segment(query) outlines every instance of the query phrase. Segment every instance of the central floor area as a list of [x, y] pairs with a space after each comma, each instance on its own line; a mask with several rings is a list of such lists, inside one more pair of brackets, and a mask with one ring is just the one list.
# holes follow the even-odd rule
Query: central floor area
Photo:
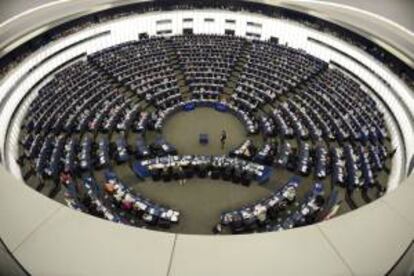
[[[176, 146], [179, 154], [214, 155], [221, 155], [225, 154], [230, 150], [238, 146], [247, 139], [245, 128], [238, 118], [230, 113], [226, 112], [219, 112], [212, 108], [201, 107], [190, 111], [184, 111], [176, 113], [167, 120], [163, 129], [163, 136], [167, 141]], [[203, 133], [207, 134], [209, 139], [208, 144], [202, 146], [199, 142], [199, 135]], [[224, 149], [221, 148], [220, 137], [222, 130], [226, 130], [227, 138]], [[261, 141], [260, 136], [253, 136], [248, 139], [254, 139], [256, 143]]]

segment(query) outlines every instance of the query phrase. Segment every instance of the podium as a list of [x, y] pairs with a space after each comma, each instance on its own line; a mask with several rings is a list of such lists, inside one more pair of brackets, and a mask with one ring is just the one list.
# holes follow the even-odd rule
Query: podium
[[200, 133], [199, 136], [199, 143], [203, 145], [204, 145], [208, 144], [209, 140], [208, 135], [207, 133]]

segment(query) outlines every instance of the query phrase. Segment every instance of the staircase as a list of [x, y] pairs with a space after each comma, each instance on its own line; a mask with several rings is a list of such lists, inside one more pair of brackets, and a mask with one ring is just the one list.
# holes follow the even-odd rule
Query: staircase
[[248, 61], [248, 57], [251, 50], [251, 42], [249, 41], [245, 41], [238, 58], [236, 62], [229, 78], [227, 82], [224, 87], [224, 93], [223, 98], [225, 99], [229, 99], [235, 92], [236, 87], [241, 75], [244, 70], [244, 66], [246, 65]]
[[179, 90], [182, 96], [182, 101], [186, 101], [191, 99], [191, 93], [185, 79], [185, 75], [181, 67], [178, 56], [175, 50], [175, 48], [171, 47], [171, 51], [169, 54], [169, 58], [171, 66], [172, 69], [173, 67], [178, 84]]

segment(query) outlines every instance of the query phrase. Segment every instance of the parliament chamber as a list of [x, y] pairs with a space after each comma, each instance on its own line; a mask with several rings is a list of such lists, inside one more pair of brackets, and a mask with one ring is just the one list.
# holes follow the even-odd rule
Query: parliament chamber
[[[57, 210], [68, 207], [80, 214], [108, 221], [113, 225], [174, 236], [173, 254], [180, 239], [195, 237], [223, 241], [253, 237], [260, 239], [285, 232], [295, 234], [296, 229], [316, 229], [331, 245], [323, 226], [370, 210], [370, 206], [383, 205], [394, 192], [413, 184], [407, 182], [414, 166], [414, 144], [412, 94], [414, 87], [414, 72], [410, 63], [398, 55], [355, 30], [291, 7], [251, 1], [207, 2], [185, 1], [139, 1], [133, 4], [105, 8], [54, 26], [0, 57], [0, 88], [3, 95], [0, 104], [0, 140], [1, 162], [8, 171], [44, 200], [52, 201]], [[151, 275], [208, 275], [208, 270], [174, 270], [174, 260], [166, 274], [145, 270]], [[350, 274], [382, 274], [388, 270], [354, 270], [354, 261], [344, 258]], [[53, 273], [40, 261], [30, 265], [37, 273]], [[346, 274], [334, 268], [318, 275]], [[412, 241], [413, 235], [404, 232], [404, 239]], [[393, 262], [399, 254], [394, 249]]]

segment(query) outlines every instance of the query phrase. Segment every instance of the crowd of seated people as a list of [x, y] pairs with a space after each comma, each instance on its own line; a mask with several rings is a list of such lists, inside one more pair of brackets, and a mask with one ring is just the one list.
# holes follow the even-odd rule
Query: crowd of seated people
[[181, 156], [171, 155], [167, 156], [154, 158], [140, 161], [136, 161], [133, 165], [133, 170], [139, 178], [151, 177], [155, 181], [162, 180], [166, 182], [188, 178], [196, 176], [200, 178], [210, 177], [212, 179], [221, 179], [235, 183], [241, 183], [242, 185], [249, 186], [253, 180], [259, 183], [263, 183], [268, 181], [272, 172], [269, 167], [259, 164], [240, 159], [223, 156], [210, 156], [202, 155], [198, 156], [186, 155]]
[[220, 217], [220, 221], [213, 229], [213, 233], [217, 234], [229, 232], [237, 234], [257, 232], [280, 231], [311, 224], [322, 220], [330, 216], [337, 211], [338, 199], [336, 190], [332, 191], [329, 196], [325, 193], [324, 184], [321, 182], [315, 182], [304, 196], [302, 201], [298, 200], [297, 192], [302, 180], [298, 175], [290, 178], [288, 182], [281, 187], [277, 189], [270, 195], [252, 204], [246, 205], [234, 210], [223, 212]]
[[105, 174], [106, 181], [102, 188], [97, 182], [95, 178], [90, 175], [83, 177], [81, 186], [77, 184], [70, 174], [62, 172], [60, 181], [66, 189], [64, 197], [69, 207], [80, 211], [87, 212], [95, 216], [104, 218], [111, 221], [131, 225], [139, 225], [158, 226], [164, 228], [168, 228], [172, 225], [178, 223], [180, 212], [164, 206], [159, 205], [147, 198], [135, 193], [119, 180], [117, 176], [113, 171], [107, 170]]
[[164, 228], [169, 228], [173, 224], [178, 223], [180, 212], [167, 207], [161, 206], [142, 196], [133, 192], [130, 188], [120, 181], [115, 172], [108, 170], [105, 173], [106, 182], [104, 186], [104, 190], [110, 198], [118, 207], [134, 216], [134, 218], [139, 219], [150, 225], [158, 225]]
[[343, 142], [366, 143], [384, 142], [388, 137], [384, 119], [375, 102], [366, 93], [362, 91], [358, 84], [352, 80], [344, 77], [339, 71], [333, 70], [329, 70], [316, 77], [297, 89], [294, 93], [290, 93], [287, 101], [278, 104], [270, 115], [265, 115], [260, 118], [261, 130], [266, 137], [271, 137], [278, 134], [287, 139], [295, 137], [300, 140], [306, 140], [310, 138], [314, 143], [323, 140]]
[[180, 9], [188, 10], [208, 8], [206, 9], [217, 8], [222, 10], [239, 11], [250, 11], [256, 13], [261, 13], [271, 17], [285, 19], [290, 19], [311, 28], [316, 29], [329, 34], [354, 45], [380, 61], [397, 74], [410, 86], [414, 88], [414, 74], [410, 67], [390, 53], [369, 40], [358, 35], [336, 24], [332, 24], [328, 22], [307, 14], [302, 14], [286, 9], [281, 9], [278, 7], [269, 7], [263, 8], [257, 3], [246, 3], [232, 0], [221, 3], [214, 1], [209, 1], [197, 2], [189, 0], [187, 1], [169, 1], [162, 4], [149, 2], [141, 3], [134, 5], [98, 13], [82, 17], [53, 29], [39, 36], [32, 40], [26, 46], [12, 52], [2, 59], [0, 65], [0, 79], [19, 64], [23, 60], [37, 50], [51, 42], [70, 35], [92, 26], [113, 20], [133, 15], [147, 12]]
[[315, 179], [324, 180], [331, 174], [332, 183], [352, 191], [359, 188], [368, 189], [378, 185], [377, 175], [386, 169], [386, 160], [392, 157], [392, 153], [389, 153], [384, 145], [379, 143], [368, 145], [350, 143], [339, 145], [330, 145], [323, 141], [320, 141], [314, 145], [306, 141], [300, 141], [297, 146], [293, 146], [293, 142], [283, 139], [279, 142], [275, 140], [267, 142], [259, 149], [253, 144], [252, 140], [248, 139], [235, 149], [229, 152], [229, 156], [241, 158], [245, 160], [252, 161], [265, 165], [284, 168], [302, 176], [309, 176], [312, 172]]
[[229, 156], [231, 157], [235, 157], [243, 159], [251, 160], [256, 153], [257, 151], [256, 147], [254, 145], [253, 141], [249, 139], [245, 140], [240, 146], [235, 149], [231, 151], [230, 150]]
[[[148, 38], [123, 43], [97, 52], [63, 69], [52, 77], [40, 90], [28, 109], [20, 140], [21, 154], [18, 161], [23, 167], [26, 163], [42, 183], [47, 178], [56, 184], [55, 190], [62, 188], [59, 178], [62, 172], [81, 179], [88, 199], [87, 206], [80, 201], [71, 185], [64, 185], [67, 201], [81, 210], [90, 210], [101, 217], [123, 222], [116, 210], [99, 191], [100, 184], [92, 177], [92, 172], [127, 163], [140, 179], [151, 176], [153, 180], [178, 180], [195, 176], [230, 181], [248, 186], [254, 180], [262, 183], [267, 181], [273, 168], [285, 169], [305, 177], [311, 175], [317, 180], [330, 180], [335, 186], [344, 188], [349, 192], [359, 189], [370, 189], [378, 184], [378, 175], [388, 170], [387, 162], [393, 155], [387, 145], [389, 138], [384, 118], [375, 101], [353, 80], [336, 69], [302, 51], [268, 41], [250, 41], [240, 37], [212, 35], [187, 35], [181, 36]], [[261, 134], [265, 140], [262, 146], [256, 145], [250, 137], [225, 156], [179, 156], [176, 148], [162, 137], [163, 122], [175, 112], [192, 110], [198, 106], [209, 107], [221, 112], [231, 112], [243, 122], [249, 135]], [[112, 177], [118, 188], [115, 194], [122, 193], [121, 202], [134, 197], [118, 177]], [[313, 214], [319, 210], [315, 206], [321, 207], [321, 200], [315, 196], [304, 205]], [[162, 207], [150, 213], [165, 225]], [[157, 130], [155, 141], [148, 142], [146, 133]], [[235, 87], [229, 86], [230, 77], [237, 77]], [[184, 74], [184, 85], [179, 80], [179, 74]]]
[[310, 82], [304, 87], [299, 92], [295, 99], [300, 98], [307, 100], [314, 109], [322, 115], [330, 128], [330, 132], [335, 135], [336, 140], [343, 141], [347, 140], [367, 142], [369, 141], [374, 142], [378, 140], [382, 141], [387, 138], [387, 132], [384, 120], [383, 115], [378, 109], [375, 102], [364, 92], [361, 89], [358, 84], [351, 80], [343, 77], [340, 72], [334, 70], [330, 70]]
[[187, 101], [183, 101], [167, 108], [158, 112], [157, 113], [157, 117], [154, 126], [155, 129], [160, 130], [163, 128], [164, 122], [166, 119], [175, 113], [183, 110], [188, 111], [192, 110], [197, 107], [211, 107], [221, 112], [229, 112], [233, 114], [238, 118], [239, 118], [246, 128], [248, 134], [254, 134], [258, 133], [259, 129], [259, 125], [255, 117], [251, 114], [226, 101], [221, 100], [209, 99], [195, 99]]
[[176, 36], [172, 37], [172, 43], [178, 57], [178, 60], [193, 98], [200, 99], [219, 99], [227, 82], [233, 70], [239, 56], [241, 50], [243, 39], [238, 37], [231, 37], [224, 39], [218, 35], [196, 35], [189, 39], [185, 36]]
[[292, 177], [286, 184], [279, 188], [270, 195], [257, 202], [256, 203], [244, 206], [240, 209], [228, 211], [221, 214], [220, 221], [214, 228], [213, 232], [218, 233], [222, 232], [225, 227], [229, 227], [232, 233], [241, 233], [264, 230], [269, 225], [270, 221], [278, 218], [280, 212], [286, 210], [287, 206], [291, 204], [295, 201], [298, 187], [299, 187], [301, 180], [299, 177]]
[[119, 44], [95, 53], [87, 58], [94, 64], [128, 88], [137, 94], [141, 98], [154, 105], [159, 109], [164, 109], [173, 104], [180, 102], [181, 98], [179, 91], [177, 80], [172, 62], [171, 55], [173, 48], [169, 40], [162, 37], [136, 41]]
[[306, 80], [326, 67], [326, 63], [300, 50], [294, 50], [281, 46], [276, 43], [272, 43], [254, 40], [249, 45], [249, 49], [246, 62], [236, 88], [235, 100], [252, 111], [265, 103], [273, 102], [278, 97], [284, 95], [300, 83]]
[[332, 206], [326, 204], [327, 200], [325, 198], [325, 194], [322, 183], [316, 182], [311, 188], [309, 192], [304, 196], [304, 201], [300, 204], [299, 208], [290, 215], [287, 216], [282, 222], [270, 223], [266, 225], [266, 231], [276, 231], [287, 230], [292, 228], [297, 227], [308, 225], [314, 223], [324, 218], [317, 216], [323, 211], [324, 207], [328, 208]]
[[60, 174], [60, 181], [65, 190], [64, 198], [68, 206], [76, 210], [83, 211], [95, 216], [103, 218], [118, 223], [126, 223], [125, 219], [120, 217], [112, 208], [112, 206], [108, 206], [104, 201], [102, 189], [93, 177], [89, 175], [84, 176], [80, 186], [71, 175], [70, 173], [65, 171]]

